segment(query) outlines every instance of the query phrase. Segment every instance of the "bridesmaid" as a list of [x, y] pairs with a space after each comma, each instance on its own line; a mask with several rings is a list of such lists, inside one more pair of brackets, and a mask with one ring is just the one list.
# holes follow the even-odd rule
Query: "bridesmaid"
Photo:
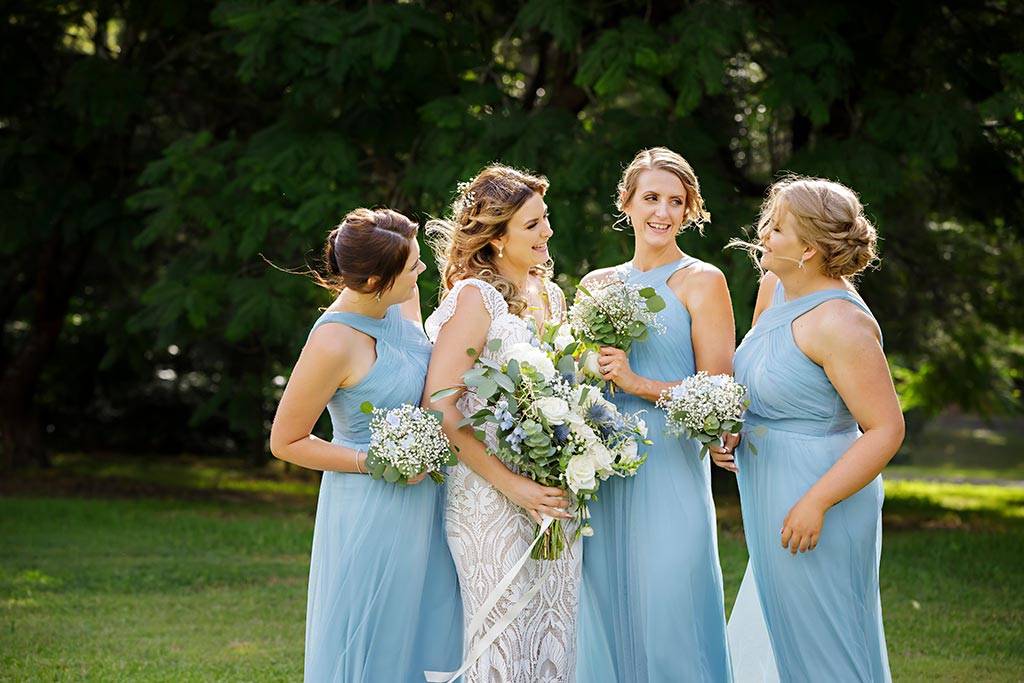
[[675, 240], [681, 231], [709, 219], [694, 172], [688, 162], [670, 149], [660, 147], [640, 151], [625, 171], [618, 188], [618, 208], [631, 223], [636, 241], [631, 262], [589, 273], [581, 283], [586, 286], [617, 276], [632, 284], [654, 287], [668, 305], [659, 315], [667, 330], [633, 345], [629, 354], [604, 346], [598, 359], [603, 378], [614, 382], [620, 391], [610, 398], [626, 412], [645, 411], [652, 445], [646, 463], [632, 481], [610, 479], [602, 484], [599, 502], [591, 507], [594, 536], [585, 539], [580, 623], [578, 676], [581, 683], [659, 683], [665, 681], [724, 683], [733, 680], [727, 644], [722, 579], [717, 547], [716, 517], [710, 486], [710, 458], [700, 459], [698, 442], [665, 435], [665, 413], [654, 405], [661, 392], [701, 369], [713, 374], [731, 373], [736, 330], [725, 276], [715, 267], [683, 253]]
[[[354, 209], [328, 237], [325, 258], [331, 278], [317, 280], [339, 295], [315, 323], [280, 402], [270, 436], [271, 448], [277, 458], [323, 472], [313, 539], [307, 610], [304, 680], [308, 683], [422, 682], [424, 670], [456, 666], [461, 652], [461, 608], [454, 566], [443, 536], [443, 488], [429, 482], [402, 487], [367, 477], [365, 465], [369, 418], [359, 407], [366, 400], [383, 409], [419, 403], [431, 349], [421, 326], [416, 281], [424, 267], [416, 238], [417, 224], [393, 210]], [[335, 434], [329, 443], [310, 433], [326, 405]]]
[[[880, 683], [891, 681], [882, 622], [878, 573], [881, 543], [882, 470], [903, 442], [904, 425], [875, 320], [848, 280], [875, 260], [876, 233], [853, 190], [822, 179], [791, 177], [773, 185], [762, 209], [756, 246], [737, 243], [761, 252], [759, 266], [768, 272], [762, 280], [752, 328], [735, 355], [736, 376], [751, 392], [746, 429], [768, 428], [748, 435], [733, 459], [736, 437], [712, 452], [717, 464], [738, 473], [745, 532], [755, 581], [781, 680], [789, 683], [831, 681]], [[752, 440], [758, 455], [744, 446]]]

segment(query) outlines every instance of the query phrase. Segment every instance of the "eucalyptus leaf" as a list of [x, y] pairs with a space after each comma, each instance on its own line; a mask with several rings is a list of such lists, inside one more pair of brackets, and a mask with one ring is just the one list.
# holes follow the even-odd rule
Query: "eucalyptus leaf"
[[438, 390], [430, 395], [430, 401], [435, 402], [449, 397], [461, 391], [461, 387], [449, 387], [449, 388]]
[[666, 301], [660, 296], [656, 295], [651, 297], [647, 301], [647, 306], [648, 310], [654, 313], [660, 312], [666, 308]]
[[481, 365], [492, 371], [502, 372], [502, 365], [496, 361], [483, 357], [479, 357], [478, 361]]
[[517, 360], [513, 359], [508, 362], [506, 369], [506, 373], [514, 384], [517, 385], [521, 383], [522, 379], [519, 363]]
[[493, 379], [488, 377], [481, 380], [479, 385], [477, 385], [477, 393], [479, 397], [485, 400], [488, 399], [498, 391], [498, 383]]
[[506, 374], [500, 373], [494, 373], [491, 378], [497, 383], [500, 388], [508, 392], [514, 392], [515, 388], [515, 384], [513, 382]]
[[483, 367], [475, 367], [470, 369], [463, 373], [463, 379], [464, 381], [470, 378], [474, 378], [483, 377], [487, 375], [487, 369]]

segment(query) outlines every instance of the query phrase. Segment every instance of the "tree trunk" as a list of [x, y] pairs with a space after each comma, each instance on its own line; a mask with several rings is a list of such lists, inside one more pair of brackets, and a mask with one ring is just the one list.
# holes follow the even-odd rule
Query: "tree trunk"
[[92, 247], [95, 233], [89, 234], [69, 248], [65, 248], [65, 242], [61, 229], [56, 227], [41, 248], [32, 288], [28, 295], [32, 297], [32, 317], [28, 332], [22, 344], [4, 354], [0, 377], [0, 467], [7, 469], [49, 464], [49, 455], [44, 442], [35, 399], [35, 394], [40, 377], [55, 348], [64, 324], [71, 297]]

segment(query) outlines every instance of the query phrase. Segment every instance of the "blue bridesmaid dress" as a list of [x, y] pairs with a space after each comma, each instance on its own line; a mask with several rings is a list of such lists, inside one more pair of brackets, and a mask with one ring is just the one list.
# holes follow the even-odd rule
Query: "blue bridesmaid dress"
[[[462, 610], [455, 568], [443, 534], [444, 489], [429, 480], [403, 488], [360, 473], [323, 472], [314, 531], [308, 597], [305, 652], [305, 682], [310, 683], [342, 683], [423, 682], [425, 670], [455, 670], [462, 651]], [[333, 424], [333, 443], [366, 451], [370, 440], [369, 417], [359, 409], [364, 400], [386, 410], [405, 403], [420, 404], [431, 347], [420, 326], [402, 317], [398, 305], [389, 308], [383, 320], [345, 312], [326, 312], [312, 328], [329, 323], [345, 324], [376, 339], [377, 360], [359, 384], [336, 391], [327, 406]]]
[[[842, 298], [871, 313], [858, 295], [839, 289], [821, 290], [787, 302], [780, 282], [771, 307], [763, 312], [736, 352], [735, 371], [737, 380], [748, 387], [751, 401], [737, 457], [744, 529], [757, 589], [781, 680], [787, 683], [856, 682], [886, 682], [891, 681], [882, 622], [878, 571], [881, 548], [881, 508], [884, 496], [881, 477], [827, 511], [817, 548], [795, 556], [781, 546], [780, 531], [787, 513], [861, 435], [856, 422], [822, 368], [810, 360], [797, 346], [792, 333], [791, 322], [826, 301]], [[758, 454], [753, 455], [747, 446], [752, 440]]]
[[[610, 398], [625, 412], [644, 411], [651, 441], [646, 462], [632, 479], [612, 478], [602, 483], [597, 501], [590, 506], [593, 536], [584, 539], [577, 674], [580, 683], [663, 683], [672, 681], [727, 683], [733, 680], [727, 643], [722, 578], [717, 545], [716, 515], [710, 487], [710, 458], [699, 458], [699, 442], [665, 434], [665, 412], [646, 400], [619, 391]], [[678, 381], [695, 373], [690, 314], [666, 283], [673, 273], [698, 262], [690, 256], [644, 273], [625, 264], [616, 269], [627, 283], [654, 287], [668, 306], [658, 315], [666, 330], [632, 346], [628, 357], [634, 373], [661, 381]]]

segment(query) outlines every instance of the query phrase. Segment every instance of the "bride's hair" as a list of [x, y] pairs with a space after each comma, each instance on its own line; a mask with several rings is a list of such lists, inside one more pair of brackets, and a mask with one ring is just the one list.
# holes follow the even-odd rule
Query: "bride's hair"
[[679, 179], [685, 191], [685, 223], [682, 229], [691, 226], [703, 234], [703, 225], [711, 220], [711, 216], [705, 206], [696, 174], [690, 164], [679, 154], [664, 146], [640, 150], [624, 171], [617, 187], [615, 204], [621, 215], [616, 224], [625, 221], [628, 225], [629, 217], [625, 210], [635, 195], [639, 178], [642, 173], [649, 170], [662, 170], [673, 174]]
[[[502, 164], [492, 164], [485, 168], [469, 183], [460, 183], [447, 218], [427, 221], [426, 229], [441, 275], [441, 296], [442, 300], [458, 281], [472, 277], [488, 282], [502, 294], [512, 314], [519, 315], [527, 308], [527, 303], [516, 284], [499, 273], [496, 264], [497, 252], [490, 242], [505, 234], [509, 220], [533, 194], [545, 195], [549, 185], [547, 178], [530, 174]], [[550, 278], [553, 264], [550, 260], [545, 264], [533, 267], [529, 272], [543, 279]]]
[[761, 209], [757, 227], [757, 238], [752, 242], [734, 239], [726, 246], [747, 249], [759, 270], [763, 239], [770, 229], [771, 221], [787, 211], [794, 219], [796, 235], [801, 241], [819, 250], [823, 257], [822, 272], [832, 278], [852, 277], [869, 267], [877, 265], [877, 233], [874, 226], [864, 214], [861, 202], [853, 190], [837, 182], [794, 174], [786, 176], [771, 186]]

